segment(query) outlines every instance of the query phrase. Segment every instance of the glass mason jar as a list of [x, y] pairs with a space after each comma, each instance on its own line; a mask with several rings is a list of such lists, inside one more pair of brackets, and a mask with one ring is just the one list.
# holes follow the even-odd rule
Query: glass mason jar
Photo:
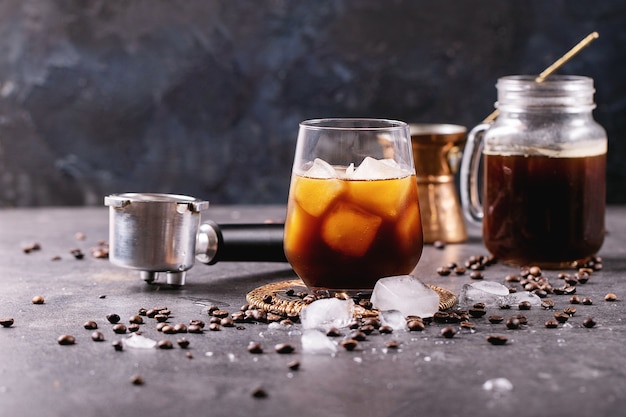
[[[465, 214], [470, 221], [482, 222], [483, 240], [487, 249], [499, 260], [514, 265], [537, 265], [549, 268], [559, 268], [577, 265], [595, 255], [602, 245], [605, 233], [606, 170], [607, 139], [605, 130], [593, 119], [592, 111], [595, 107], [593, 79], [580, 76], [552, 76], [539, 84], [533, 76], [504, 76], [497, 81], [499, 115], [494, 123], [478, 125], [470, 133], [461, 166], [461, 195]], [[482, 184], [479, 180], [479, 166], [483, 167]], [[482, 202], [479, 196], [479, 185], [482, 185]]]

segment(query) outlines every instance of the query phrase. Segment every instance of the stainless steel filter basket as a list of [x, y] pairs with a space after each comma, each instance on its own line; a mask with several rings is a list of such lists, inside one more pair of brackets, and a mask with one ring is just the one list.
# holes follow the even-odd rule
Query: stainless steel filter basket
[[105, 196], [105, 205], [109, 207], [109, 256], [112, 263], [125, 267], [140, 270], [143, 279], [149, 282], [154, 280], [158, 272], [167, 272], [167, 284], [184, 285], [185, 271], [193, 266], [195, 258], [195, 244], [202, 211], [208, 209], [209, 203], [191, 197], [180, 195], [148, 193], [125, 193]]

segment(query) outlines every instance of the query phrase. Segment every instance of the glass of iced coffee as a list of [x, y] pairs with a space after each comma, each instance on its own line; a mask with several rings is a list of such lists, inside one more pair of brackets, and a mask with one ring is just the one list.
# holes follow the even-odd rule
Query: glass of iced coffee
[[307, 287], [316, 293], [345, 293], [349, 295], [367, 294], [371, 292], [378, 278], [411, 273], [422, 254], [423, 238], [417, 191], [417, 186], [408, 124], [398, 121], [374, 119], [318, 119], [305, 121], [300, 124], [292, 175], [285, 228], [284, 248], [288, 261]]

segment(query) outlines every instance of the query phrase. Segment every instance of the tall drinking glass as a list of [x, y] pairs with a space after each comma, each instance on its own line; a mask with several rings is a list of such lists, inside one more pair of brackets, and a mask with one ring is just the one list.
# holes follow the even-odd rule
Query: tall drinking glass
[[419, 260], [423, 249], [423, 238], [417, 191], [417, 185], [408, 124], [399, 121], [372, 119], [319, 119], [305, 121], [300, 124], [289, 194], [284, 243], [286, 257], [295, 271], [309, 289], [316, 293], [343, 293], [354, 295], [371, 293], [378, 278], [411, 273]]

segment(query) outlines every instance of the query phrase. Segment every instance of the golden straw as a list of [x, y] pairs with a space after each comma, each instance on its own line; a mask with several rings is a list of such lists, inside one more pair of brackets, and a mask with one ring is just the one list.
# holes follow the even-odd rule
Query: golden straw
[[[568, 51], [560, 58], [538, 75], [534, 80], [538, 83], [543, 82], [547, 77], [553, 73], [592, 42], [599, 37], [598, 32], [592, 32]], [[495, 120], [500, 112], [496, 109], [488, 116], [483, 121], [483, 123], [489, 123]]]

